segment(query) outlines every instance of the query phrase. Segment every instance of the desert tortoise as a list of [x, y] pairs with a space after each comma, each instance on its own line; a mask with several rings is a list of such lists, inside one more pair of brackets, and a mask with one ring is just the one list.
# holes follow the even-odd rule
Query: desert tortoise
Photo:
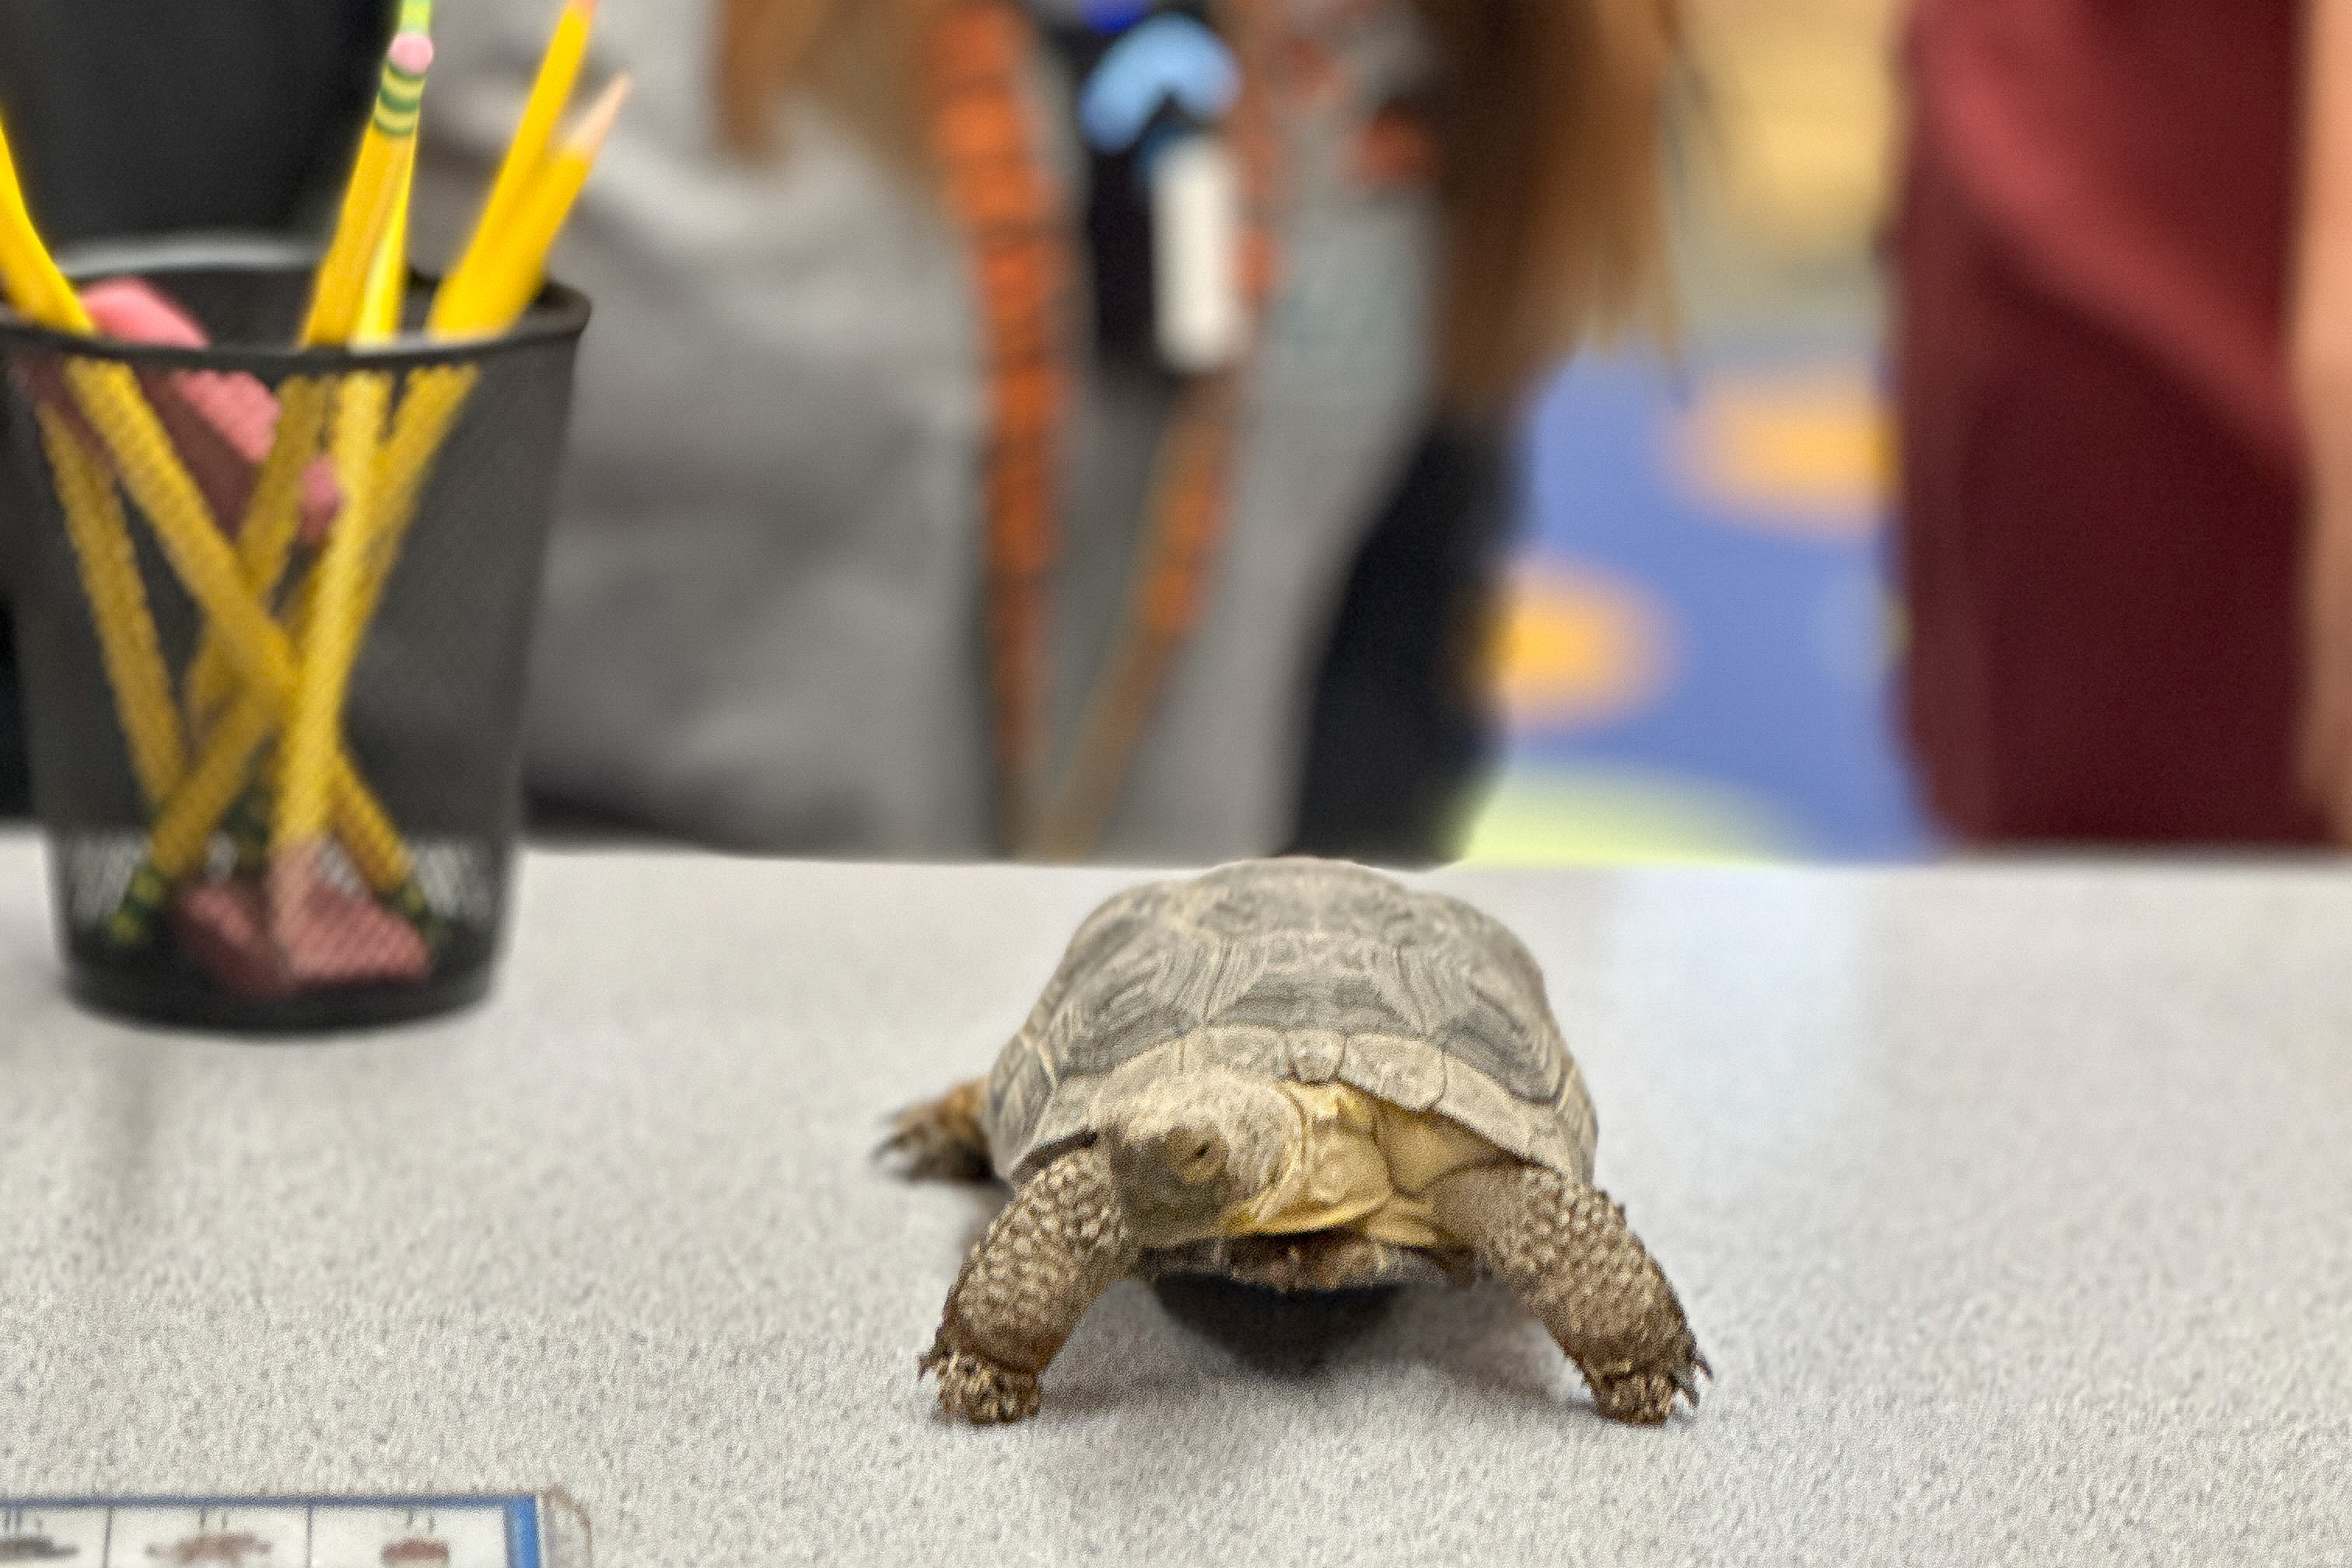
[[922, 1369], [938, 1372], [943, 1408], [977, 1423], [1022, 1420], [1039, 1407], [1039, 1377], [1091, 1303], [1120, 1275], [1208, 1272], [1289, 1291], [1497, 1275], [1536, 1314], [1589, 1381], [1603, 1415], [1639, 1424], [1662, 1421], [1706, 1368], [1673, 1289], [1609, 1197], [1591, 1184], [1596, 1124], [1586, 1091], [1549, 1007], [1538, 965], [1507, 929], [1473, 908], [1346, 863], [1294, 858], [1235, 863], [1190, 881], [1150, 884], [1117, 894], [1083, 923], [1034, 1010], [988, 1077], [900, 1115], [889, 1143], [919, 1174], [999, 1175], [1018, 1190], [965, 1262]]

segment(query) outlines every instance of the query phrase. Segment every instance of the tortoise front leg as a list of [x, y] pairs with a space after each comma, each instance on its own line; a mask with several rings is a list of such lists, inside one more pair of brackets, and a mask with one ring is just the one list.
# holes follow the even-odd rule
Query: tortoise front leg
[[1015, 1421], [1034, 1415], [1040, 1403], [1039, 1375], [1062, 1347], [1080, 1318], [1111, 1282], [1133, 1267], [1138, 1250], [1116, 1196], [1108, 1156], [1091, 1146], [1061, 1157], [1025, 1184], [973, 1248], [948, 1300], [934, 1345], [919, 1361], [922, 1373], [939, 1372], [940, 1405], [950, 1415], [982, 1425]]
[[1678, 1394], [1696, 1406], [1696, 1374], [1711, 1371], [1698, 1351], [1673, 1288], [1624, 1221], [1622, 1209], [1601, 1191], [1546, 1167], [1513, 1163], [1460, 1170], [1433, 1185], [1430, 1196], [1438, 1223], [1465, 1243], [1531, 1309], [1591, 1385], [1601, 1415], [1626, 1423], [1654, 1424], [1666, 1418]]

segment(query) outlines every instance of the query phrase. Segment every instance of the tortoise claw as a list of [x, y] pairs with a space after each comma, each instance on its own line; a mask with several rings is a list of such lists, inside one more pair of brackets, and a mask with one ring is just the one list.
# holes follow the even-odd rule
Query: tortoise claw
[[1713, 1382], [1715, 1374], [1707, 1359], [1692, 1344], [1687, 1347], [1686, 1356], [1680, 1367], [1671, 1374], [1674, 1386], [1682, 1398], [1696, 1411], [1700, 1403], [1700, 1380], [1703, 1376], [1709, 1383]]
[[978, 1426], [1005, 1425], [1026, 1419], [1036, 1414], [1041, 1402], [1039, 1380], [1034, 1373], [1022, 1373], [966, 1352], [945, 1350], [937, 1345], [921, 1358], [919, 1376], [937, 1370], [940, 1407], [946, 1415]]
[[1633, 1425], [1660, 1425], [1670, 1418], [1679, 1399], [1696, 1411], [1700, 1404], [1699, 1378], [1714, 1379], [1711, 1365], [1685, 1334], [1679, 1345], [1652, 1357], [1633, 1358], [1597, 1366], [1582, 1366], [1601, 1413], [1612, 1420]]

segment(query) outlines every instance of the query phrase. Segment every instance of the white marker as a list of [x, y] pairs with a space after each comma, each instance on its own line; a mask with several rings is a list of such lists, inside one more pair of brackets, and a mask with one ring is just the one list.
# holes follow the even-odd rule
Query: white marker
[[1241, 355], [1247, 331], [1239, 270], [1242, 222], [1240, 182], [1233, 156], [1223, 138], [1204, 133], [1187, 136], [1160, 152], [1150, 172], [1157, 297], [1157, 338], [1166, 363], [1181, 373], [1198, 374], [1223, 368]]

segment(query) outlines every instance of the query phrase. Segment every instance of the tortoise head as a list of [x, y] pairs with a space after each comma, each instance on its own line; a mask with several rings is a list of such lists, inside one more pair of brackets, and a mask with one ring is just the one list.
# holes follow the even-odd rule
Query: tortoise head
[[1169, 1074], [1105, 1109], [1100, 1131], [1125, 1215], [1141, 1245], [1148, 1247], [1175, 1247], [1215, 1234], [1220, 1217], [1234, 1205], [1259, 1194], [1274, 1179], [1300, 1129], [1297, 1112], [1286, 1098], [1265, 1080], [1218, 1068]]

